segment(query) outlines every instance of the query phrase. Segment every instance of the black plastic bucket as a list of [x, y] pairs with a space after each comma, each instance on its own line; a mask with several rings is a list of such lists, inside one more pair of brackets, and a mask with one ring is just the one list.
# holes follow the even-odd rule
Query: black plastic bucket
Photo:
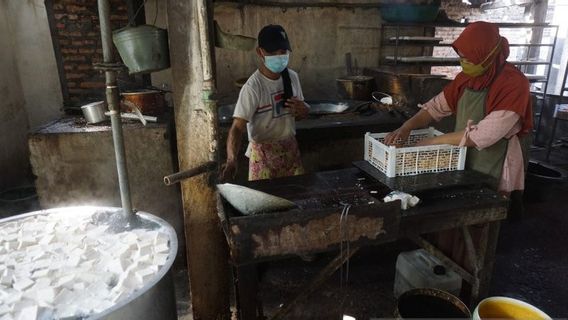
[[397, 305], [394, 316], [399, 319], [426, 318], [436, 319], [445, 318], [471, 318], [471, 313], [465, 304], [461, 300], [447, 292], [441, 290], [428, 288], [411, 289], [403, 294], [397, 299]]
[[567, 179], [567, 172], [562, 169], [542, 163], [534, 161], [529, 161], [525, 183], [525, 198], [526, 200], [535, 202], [544, 201], [549, 197], [554, 197], [554, 189]]

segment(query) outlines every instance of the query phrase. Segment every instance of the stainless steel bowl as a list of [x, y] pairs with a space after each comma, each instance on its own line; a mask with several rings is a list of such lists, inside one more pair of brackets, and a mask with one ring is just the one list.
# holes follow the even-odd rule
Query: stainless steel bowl
[[[137, 224], [147, 228], [161, 228], [169, 237], [170, 248], [166, 264], [161, 267], [157, 274], [141, 288], [134, 292], [126, 299], [120, 301], [113, 306], [100, 313], [85, 317], [90, 320], [120, 320], [157, 319], [173, 320], [177, 319], [175, 296], [171, 268], [175, 259], [178, 247], [176, 232], [165, 220], [145, 212], [137, 212]], [[84, 207], [65, 207], [36, 211], [7, 218], [0, 220], [0, 224], [26, 218], [31, 216], [78, 212], [80, 210], [89, 210], [93, 215], [103, 216], [110, 226], [119, 230], [130, 229], [134, 222], [123, 217], [121, 208], [111, 207]]]

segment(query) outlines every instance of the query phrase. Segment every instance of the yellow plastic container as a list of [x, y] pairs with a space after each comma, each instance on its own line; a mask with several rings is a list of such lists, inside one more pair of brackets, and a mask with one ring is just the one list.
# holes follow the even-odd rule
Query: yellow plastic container
[[491, 297], [481, 301], [475, 309], [473, 313], [473, 320], [490, 319], [514, 319], [531, 320], [552, 319], [548, 315], [539, 309], [527, 303], [515, 299], [504, 297]]

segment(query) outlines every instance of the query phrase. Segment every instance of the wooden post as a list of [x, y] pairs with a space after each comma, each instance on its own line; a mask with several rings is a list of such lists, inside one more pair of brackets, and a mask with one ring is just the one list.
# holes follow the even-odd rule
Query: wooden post
[[[184, 0], [168, 0], [168, 16], [171, 65], [173, 78], [173, 95], [175, 107], [175, 119], [180, 170], [187, 170], [217, 158], [217, 120], [215, 103], [204, 103], [203, 94], [203, 70], [196, 2]], [[216, 192], [211, 182], [218, 173], [210, 172], [183, 181], [181, 184], [191, 296], [194, 319], [229, 319], [229, 271], [226, 243], [219, 224], [219, 219], [216, 212]], [[211, 10], [211, 3], [207, 2], [207, 10]]]

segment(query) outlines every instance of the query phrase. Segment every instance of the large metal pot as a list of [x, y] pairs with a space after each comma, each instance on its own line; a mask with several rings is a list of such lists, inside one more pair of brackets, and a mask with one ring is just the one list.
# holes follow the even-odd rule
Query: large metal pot
[[[166, 104], [164, 94], [166, 94], [162, 91], [156, 90], [141, 90], [141, 91], [121, 93], [124, 100], [136, 105], [142, 114], [147, 115], [158, 116], [164, 113], [166, 108]], [[134, 112], [127, 105], [123, 111], [128, 112]]]
[[430, 288], [417, 288], [405, 292], [397, 299], [397, 306], [394, 313], [395, 319], [408, 319], [427, 318], [436, 319], [451, 318], [455, 319], [462, 318], [471, 318], [471, 313], [465, 304], [461, 300], [447, 292], [441, 290]]
[[[176, 320], [177, 318], [175, 295], [172, 275], [170, 270], [175, 259], [178, 247], [176, 232], [165, 220], [148, 213], [139, 211], [136, 214], [139, 218], [140, 225], [161, 228], [169, 237], [169, 250], [166, 264], [140, 289], [131, 294], [127, 299], [121, 300], [113, 306], [98, 314], [88, 316], [84, 319], [95, 320], [103, 319], [106, 320], [128, 320], [151, 319], [159, 320], [163, 319], [170, 320]], [[76, 213], [80, 210], [85, 210], [92, 214], [108, 214], [108, 219], [109, 223], [118, 228], [129, 228], [125, 222], [131, 221], [122, 218], [123, 211], [122, 208], [110, 207], [64, 207], [37, 211], [2, 219], [0, 219], [0, 224], [2, 224], [37, 215], [64, 214]]]
[[375, 86], [375, 82], [374, 77], [368, 76], [349, 76], [345, 77], [336, 79], [339, 98], [344, 99], [354, 100], [369, 101], [371, 98], [371, 94], [374, 90]]

